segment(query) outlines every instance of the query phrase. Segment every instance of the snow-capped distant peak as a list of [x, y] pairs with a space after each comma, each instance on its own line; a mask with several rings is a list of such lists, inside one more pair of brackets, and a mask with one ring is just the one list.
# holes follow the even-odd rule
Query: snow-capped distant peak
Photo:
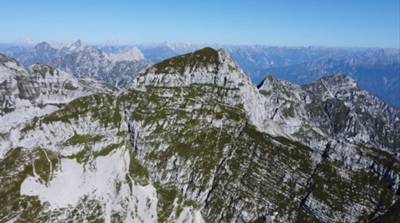
[[109, 54], [109, 58], [114, 61], [135, 61], [144, 60], [145, 58], [142, 52], [137, 47], [133, 47], [127, 51], [121, 53]]

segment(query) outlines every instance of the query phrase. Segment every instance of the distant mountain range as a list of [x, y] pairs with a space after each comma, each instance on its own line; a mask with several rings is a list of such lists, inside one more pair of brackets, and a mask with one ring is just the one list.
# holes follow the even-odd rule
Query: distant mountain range
[[[244, 70], [252, 79], [254, 83], [258, 84], [268, 75], [295, 83], [300, 84], [310, 83], [326, 76], [341, 74], [348, 75], [357, 80], [361, 87], [369, 91], [391, 105], [400, 107], [400, 49], [383, 49], [375, 48], [371, 49], [355, 48], [337, 48], [315, 47], [278, 47], [256, 46], [228, 46], [221, 46], [229, 50], [232, 56]], [[152, 47], [146, 46], [138, 46], [142, 51], [146, 58], [155, 63], [172, 56], [192, 51], [202, 47], [197, 45], [184, 45], [181, 47], [173, 47], [166, 44]]]
[[[300, 84], [310, 83], [319, 79], [325, 76], [336, 75], [349, 75], [359, 83], [361, 87], [369, 91], [391, 105], [400, 107], [400, 49], [362, 48], [340, 48], [318, 47], [272, 47], [259, 45], [249, 46], [217, 45], [213, 45], [214, 48], [226, 48], [243, 69], [252, 79], [255, 84], [259, 84], [267, 75], [272, 75], [277, 78]], [[170, 57], [189, 52], [202, 48], [205, 45], [185, 44], [172, 44], [164, 43], [156, 45], [136, 45], [147, 59], [155, 63], [159, 62]]]
[[[387, 103], [397, 107], [400, 107], [400, 49], [360, 48], [297, 47], [272, 47], [259, 45], [247, 46], [223, 45], [211, 45], [215, 48], [226, 48], [243, 69], [251, 78], [255, 84], [259, 84], [267, 75], [272, 75], [277, 78], [300, 84], [308, 84], [325, 76], [336, 75], [348, 75], [357, 81], [361, 86]], [[153, 63], [157, 63], [174, 56], [195, 51], [205, 46], [200, 44], [172, 44], [168, 43], [141, 45], [110, 45], [84, 46], [78, 41], [68, 47], [56, 48], [46, 43], [41, 43], [32, 48], [28, 46], [20, 46], [0, 45], [0, 51], [19, 60], [26, 66], [36, 63], [42, 63], [49, 64], [80, 77], [90, 77], [107, 82], [115, 86], [124, 87], [132, 80], [132, 74], [136, 74]]]
[[8, 55], [18, 59], [19, 62], [26, 67], [38, 63], [43, 64], [47, 64], [71, 74], [77, 77], [90, 78], [105, 82], [117, 87], [124, 87], [134, 78], [137, 73], [151, 65], [151, 63], [145, 59], [143, 55], [139, 49], [132, 47], [127, 51], [120, 53], [106, 53], [99, 49], [93, 46], [85, 45], [79, 40], [66, 47], [58, 48], [53, 47], [48, 43], [42, 42], [32, 47], [15, 47], [7, 48], [4, 52]]

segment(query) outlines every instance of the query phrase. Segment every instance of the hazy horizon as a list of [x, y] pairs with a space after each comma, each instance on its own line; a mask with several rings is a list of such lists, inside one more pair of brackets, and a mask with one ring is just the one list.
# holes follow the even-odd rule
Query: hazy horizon
[[274, 45], [266, 43], [262, 44], [256, 43], [242, 44], [210, 43], [177, 42], [164, 41], [156, 42], [118, 42], [115, 40], [100, 42], [90, 42], [83, 40], [77, 37], [76, 40], [61, 42], [50, 40], [31, 41], [23, 40], [19, 40], [7, 42], [0, 42], [1, 45], [20, 46], [33, 47], [40, 43], [45, 42], [56, 48], [67, 47], [71, 45], [77, 41], [81, 41], [83, 45], [96, 46], [115, 46], [128, 47], [141, 46], [145, 47], [147, 46], [151, 47], [155, 46], [176, 45], [183, 45], [203, 47], [221, 47], [219, 48], [228, 47], [257, 47], [255, 46], [264, 47], [291, 48], [312, 48], [351, 49], [357, 50], [358, 49], [383, 49], [400, 50], [400, 46], [396, 47], [367, 46], [351, 46], [317, 45], [280, 45], [276, 44]]
[[299, 47], [318, 46], [322, 47], [369, 48], [400, 48], [400, 19], [399, 10], [400, 4], [398, 0], [376, 1], [323, 1], [309, 0], [300, 2], [294, 1], [284, 1], [280, 2], [268, 1], [221, 1], [215, 2], [211, 1], [191, 2], [176, 0], [166, 2], [162, 1], [118, 1], [108, 2], [91, 0], [82, 2], [74, 0], [66, 2], [42, 1], [21, 1], [5, 2], [0, 9], [0, 24], [6, 32], [0, 38], [1, 43], [54, 41], [59, 42], [72, 42], [79, 39], [88, 44], [104, 44], [108, 41], [121, 42], [132, 44], [155, 44], [164, 42], [175, 43], [186, 43], [216, 45], [257, 45]]

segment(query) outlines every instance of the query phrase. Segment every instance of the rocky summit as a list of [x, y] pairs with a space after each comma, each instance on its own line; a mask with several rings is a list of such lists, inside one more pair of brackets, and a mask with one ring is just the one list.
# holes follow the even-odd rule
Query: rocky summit
[[16, 60], [0, 55], [0, 120], [2, 124], [0, 136], [0, 222], [396, 222], [400, 217], [400, 111], [389, 106], [359, 87], [355, 81], [346, 76], [328, 76], [308, 85], [297, 85], [268, 76], [257, 88], [226, 51], [204, 48], [197, 51], [165, 60], [141, 72], [130, 82], [127, 90], [120, 90], [90, 79], [80, 79], [50, 66], [37, 64], [25, 70]]

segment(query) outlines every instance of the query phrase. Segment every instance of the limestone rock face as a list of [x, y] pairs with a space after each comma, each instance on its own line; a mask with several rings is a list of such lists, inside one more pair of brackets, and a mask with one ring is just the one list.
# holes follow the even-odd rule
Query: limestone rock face
[[[132, 222], [371, 222], [398, 217], [400, 177], [399, 144], [399, 111], [386, 105], [357, 87], [356, 82], [345, 76], [326, 77], [310, 85], [297, 85], [268, 76], [257, 89], [226, 51], [206, 48], [197, 51], [165, 60], [140, 73], [124, 92], [92, 87], [80, 96], [60, 104], [50, 112], [27, 116], [25, 121], [13, 126], [9, 133], [1, 134], [0, 173], [1, 179], [0, 197], [4, 206], [0, 207], [0, 221], [40, 221], [63, 222], [67, 219], [78, 221]], [[59, 92], [55, 90], [65, 85], [60, 80], [62, 73], [48, 66], [38, 65], [24, 71], [15, 61], [2, 57], [0, 63], [3, 91], [8, 95], [2, 104], [2, 117], [16, 112], [11, 99], [16, 97], [38, 103], [61, 94], [74, 95], [74, 91], [84, 92], [81, 80], [74, 79], [73, 88]], [[13, 78], [19, 76], [34, 76], [34, 78]]]

